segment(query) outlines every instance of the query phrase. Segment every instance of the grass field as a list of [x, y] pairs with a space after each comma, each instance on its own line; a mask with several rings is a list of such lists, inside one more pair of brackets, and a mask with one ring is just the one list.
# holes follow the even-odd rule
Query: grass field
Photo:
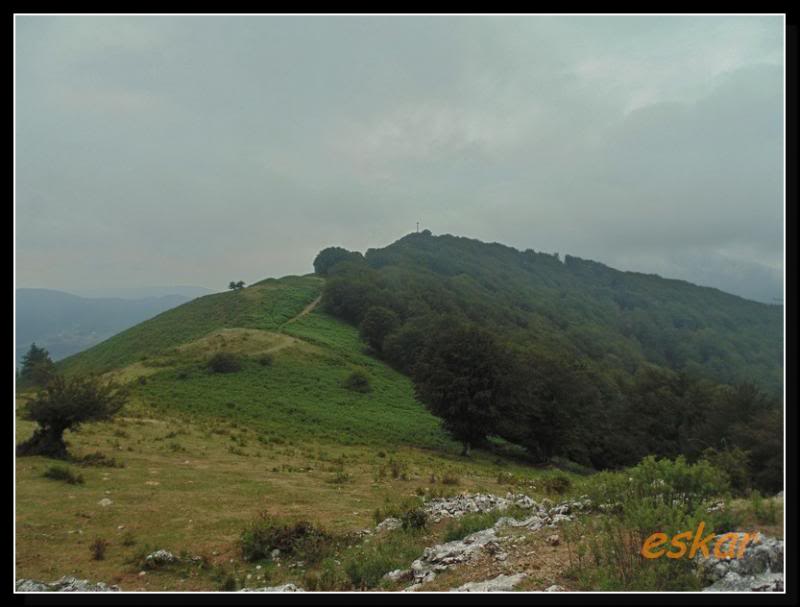
[[[307, 519], [336, 535], [375, 525], [375, 510], [390, 511], [422, 494], [483, 490], [504, 494], [510, 478], [533, 480], [543, 473], [499, 455], [478, 451], [469, 460], [459, 457], [459, 447], [444, 434], [438, 421], [415, 400], [409, 379], [364, 353], [356, 329], [310, 307], [319, 295], [320, 280], [311, 276], [261, 282], [244, 290], [203, 297], [152, 319], [60, 364], [66, 373], [103, 372], [131, 384], [133, 397], [120, 415], [110, 422], [89, 424], [67, 435], [72, 455], [79, 457], [99, 451], [118, 462], [122, 467], [69, 465], [85, 482], [70, 484], [43, 476], [56, 461], [36, 456], [16, 459], [16, 576], [51, 581], [66, 574], [120, 585], [125, 589], [217, 590], [229, 575], [248, 585], [294, 581], [302, 585], [306, 574], [333, 577], [339, 585], [348, 586], [346, 567], [366, 558], [363, 546], [347, 548], [336, 561], [290, 570], [269, 562], [250, 564], [241, 559], [238, 540], [243, 529], [261, 511], [289, 520]], [[419, 535], [393, 535], [380, 557], [410, 562], [445, 529], [434, 529]], [[140, 575], [142, 554], [160, 548], [205, 558], [207, 567], [173, 567]], [[241, 359], [242, 369], [234, 373], [211, 373], [206, 361], [221, 350]], [[367, 375], [372, 390], [363, 394], [344, 387], [344, 380], [356, 369]], [[20, 416], [27, 393], [18, 395], [17, 442], [27, 439], [35, 427]], [[103, 560], [93, 560], [90, 546], [99, 538], [109, 542]]]

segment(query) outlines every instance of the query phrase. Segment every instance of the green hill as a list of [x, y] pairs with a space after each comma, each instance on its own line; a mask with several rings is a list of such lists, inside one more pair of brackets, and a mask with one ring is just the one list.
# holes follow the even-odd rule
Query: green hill
[[754, 302], [718, 290], [641, 273], [619, 271], [599, 263], [566, 255], [562, 262], [557, 254], [538, 253], [451, 235], [434, 236], [427, 232], [410, 234], [385, 248], [367, 250], [363, 257], [352, 256], [328, 269], [332, 279], [328, 295], [327, 308], [343, 318], [357, 323], [369, 305], [381, 305], [395, 311], [403, 322], [420, 322], [431, 315], [446, 314], [481, 324], [520, 344], [591, 361], [600, 368], [634, 374], [645, 362], [730, 384], [749, 381], [778, 394], [782, 381], [782, 307]]

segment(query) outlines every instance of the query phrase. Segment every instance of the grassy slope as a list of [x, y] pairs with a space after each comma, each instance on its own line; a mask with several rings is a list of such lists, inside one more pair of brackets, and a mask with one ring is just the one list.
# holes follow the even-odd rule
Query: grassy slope
[[[497, 483], [501, 470], [531, 479], [543, 473], [480, 451], [468, 462], [457, 456], [458, 448], [440, 429], [438, 421], [415, 400], [410, 380], [362, 352], [356, 329], [318, 311], [301, 314], [318, 296], [322, 281], [313, 277], [293, 277], [263, 282], [242, 291], [207, 296], [160, 315], [60, 364], [67, 373], [108, 372], [132, 383], [134, 396], [121, 415], [111, 422], [87, 425], [67, 437], [75, 456], [99, 450], [125, 464], [123, 468], [77, 468], [86, 478], [84, 485], [69, 485], [41, 477], [53, 462], [41, 457], [19, 458], [16, 469], [17, 577], [52, 580], [66, 574], [121, 584], [124, 589], [217, 589], [221, 570], [257, 572], [239, 559], [236, 542], [241, 529], [262, 509], [287, 518], [306, 518], [337, 532], [371, 526], [374, 510], [412, 497], [421, 489], [452, 492], [481, 489], [504, 493], [508, 487]], [[146, 548], [206, 555], [215, 566], [206, 571], [167, 571], [139, 576], [134, 556]], [[245, 360], [239, 373], [213, 376], [204, 367], [208, 356], [218, 350], [237, 351]], [[342, 388], [342, 381], [356, 367], [368, 373], [373, 390], [362, 395]], [[301, 580], [300, 573], [265, 564], [268, 581]], [[111, 542], [104, 561], [90, 560], [89, 544], [98, 536]], [[17, 442], [29, 437], [35, 425], [18, 417], [24, 394], [18, 400]], [[440, 484], [445, 471], [459, 479], [457, 486]], [[261, 366], [259, 357], [271, 352], [272, 365]], [[390, 461], [396, 462], [403, 474], [392, 478]], [[134, 546], [121, 542], [126, 531], [133, 535]], [[110, 507], [98, 505], [105, 496], [114, 502]], [[333, 482], [342, 472], [346, 481]]]

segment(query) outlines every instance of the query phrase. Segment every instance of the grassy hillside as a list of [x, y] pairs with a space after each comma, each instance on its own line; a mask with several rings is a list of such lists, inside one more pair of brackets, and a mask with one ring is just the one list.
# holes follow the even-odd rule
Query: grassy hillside
[[[322, 563], [289, 570], [272, 561], [244, 563], [238, 543], [242, 530], [263, 511], [287, 521], [306, 519], [332, 533], [347, 533], [367, 527], [423, 494], [445, 494], [481, 490], [504, 494], [513, 479], [525, 485], [552, 472], [531, 468], [497, 453], [478, 452], [468, 461], [458, 456], [459, 447], [446, 436], [439, 424], [414, 398], [410, 380], [364, 352], [355, 328], [315, 309], [322, 281], [315, 277], [291, 277], [259, 283], [239, 292], [205, 296], [139, 325], [59, 364], [66, 373], [103, 372], [131, 385], [132, 399], [113, 421], [86, 425], [67, 435], [71, 454], [77, 459], [100, 452], [116, 466], [67, 464], [85, 482], [72, 485], [43, 476], [56, 462], [39, 456], [16, 459], [16, 577], [50, 580], [69, 575], [120, 584], [126, 590], [218, 590], [231, 575], [241, 584], [260, 585], [290, 581], [304, 585], [307, 571], [328, 571], [330, 588], [349, 588], [346, 568], [356, 557], [353, 547]], [[423, 534], [397, 536], [404, 546], [392, 548], [388, 568], [405, 566], [445, 532], [443, 523]], [[203, 564], [143, 572], [142, 557], [157, 548], [204, 558]], [[243, 363], [239, 372], [221, 374], [208, 371], [207, 360], [220, 350], [237, 355]], [[30, 392], [17, 399], [17, 443], [29, 438], [35, 426], [20, 416]], [[344, 387], [344, 382], [353, 370], [363, 371], [372, 388], [364, 394]], [[92, 559], [91, 544], [98, 538], [109, 542], [104, 559]]]

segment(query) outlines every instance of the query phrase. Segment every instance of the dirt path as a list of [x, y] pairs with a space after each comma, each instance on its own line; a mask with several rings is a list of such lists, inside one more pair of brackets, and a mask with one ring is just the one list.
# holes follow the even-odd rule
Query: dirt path
[[313, 311], [321, 301], [323, 295], [320, 295], [310, 303], [299, 313], [295, 316], [291, 318], [281, 325], [280, 330], [287, 325], [299, 319]]

